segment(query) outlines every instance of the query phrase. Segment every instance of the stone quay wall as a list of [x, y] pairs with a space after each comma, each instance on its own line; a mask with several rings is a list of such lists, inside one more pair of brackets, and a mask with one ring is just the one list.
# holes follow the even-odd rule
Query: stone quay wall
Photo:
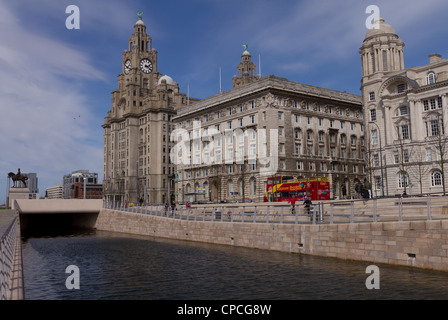
[[303, 224], [246, 223], [181, 220], [130, 212], [102, 209], [99, 214], [94, 226], [97, 230], [101, 230], [173, 239], [244, 247], [320, 256], [377, 263], [382, 263], [443, 271], [448, 271], [448, 220], [440, 220], [331, 224], [319, 224], [315, 225]]

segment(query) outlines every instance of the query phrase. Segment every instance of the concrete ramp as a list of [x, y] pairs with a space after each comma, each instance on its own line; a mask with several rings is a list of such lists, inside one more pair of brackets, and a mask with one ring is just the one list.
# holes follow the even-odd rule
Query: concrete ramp
[[16, 208], [19, 212], [19, 214], [54, 214], [95, 213], [99, 213], [102, 207], [103, 199], [41, 199], [37, 200], [21, 199], [16, 200], [17, 206]]

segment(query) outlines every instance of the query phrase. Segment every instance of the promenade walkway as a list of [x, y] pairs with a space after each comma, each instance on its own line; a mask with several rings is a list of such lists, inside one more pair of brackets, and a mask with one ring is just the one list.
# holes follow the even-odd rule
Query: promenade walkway
[[14, 217], [14, 210], [0, 210], [0, 227], [4, 226], [7, 223]]

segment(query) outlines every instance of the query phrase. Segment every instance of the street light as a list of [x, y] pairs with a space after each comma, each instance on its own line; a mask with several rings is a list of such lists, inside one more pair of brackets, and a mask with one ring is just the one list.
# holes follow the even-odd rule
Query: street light
[[371, 121], [368, 123], [373, 124], [377, 127], [378, 131], [379, 142], [380, 146], [380, 159], [381, 177], [381, 181], [382, 195], [384, 198], [384, 188], [383, 171], [383, 163], [382, 159], [383, 159], [382, 153], [382, 149], [381, 134], [379, 127], [376, 122]]

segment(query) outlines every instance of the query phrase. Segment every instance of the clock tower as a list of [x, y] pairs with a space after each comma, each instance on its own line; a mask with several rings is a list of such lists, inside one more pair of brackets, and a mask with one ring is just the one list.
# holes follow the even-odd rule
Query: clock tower
[[147, 28], [139, 13], [139, 19], [134, 26], [134, 32], [129, 39], [127, 48], [123, 53], [121, 65], [121, 72], [118, 76], [118, 89], [112, 92], [112, 98], [111, 109], [108, 113], [103, 124], [104, 134], [104, 163], [103, 192], [105, 200], [112, 202], [122, 202], [133, 203], [143, 201], [147, 203], [164, 203], [173, 199], [174, 191], [173, 177], [174, 173], [174, 165], [170, 163], [170, 150], [172, 146], [170, 140], [170, 134], [174, 127], [172, 120], [179, 108], [186, 106], [188, 100], [185, 94], [179, 92], [179, 85], [171, 77], [158, 73], [157, 62], [157, 52], [152, 46], [152, 39], [146, 32]]

